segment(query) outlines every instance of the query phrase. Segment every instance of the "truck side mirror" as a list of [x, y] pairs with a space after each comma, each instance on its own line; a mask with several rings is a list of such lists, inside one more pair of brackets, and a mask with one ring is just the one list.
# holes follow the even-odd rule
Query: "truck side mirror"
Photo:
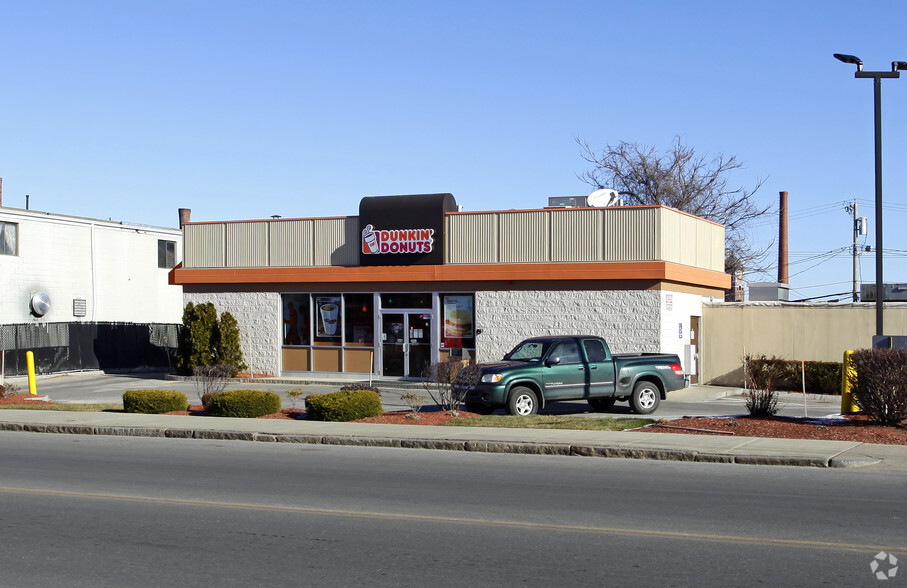
[[545, 363], [548, 367], [559, 364], [561, 363], [561, 359], [560, 356], [552, 356], [547, 359]]

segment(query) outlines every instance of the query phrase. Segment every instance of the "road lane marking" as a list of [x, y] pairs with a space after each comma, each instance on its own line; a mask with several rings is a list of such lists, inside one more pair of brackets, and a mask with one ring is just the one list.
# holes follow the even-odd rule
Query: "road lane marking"
[[619, 528], [521, 521], [397, 513], [388, 513], [280, 505], [269, 505], [250, 503], [113, 494], [77, 491], [53, 490], [0, 486], [0, 493], [61, 497], [184, 506], [327, 516], [466, 525], [502, 527], [527, 530], [543, 530], [608, 535], [616, 535], [657, 538], [769, 546], [778, 546], [820, 550], [865, 552], [870, 551], [907, 552], [907, 546], [858, 544], [745, 536]]

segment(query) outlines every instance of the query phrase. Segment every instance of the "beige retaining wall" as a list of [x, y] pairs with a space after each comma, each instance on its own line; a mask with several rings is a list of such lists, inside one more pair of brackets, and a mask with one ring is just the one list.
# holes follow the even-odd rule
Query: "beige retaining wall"
[[[702, 382], [716, 385], [743, 386], [742, 358], [745, 353], [778, 357], [793, 360], [822, 361], [841, 361], [845, 350], [871, 347], [876, 328], [876, 308], [874, 303], [821, 304], [769, 302], [765, 303], [727, 303], [705, 304], [700, 335]], [[887, 303], [884, 309], [883, 320], [885, 335], [907, 335], [907, 303]]]

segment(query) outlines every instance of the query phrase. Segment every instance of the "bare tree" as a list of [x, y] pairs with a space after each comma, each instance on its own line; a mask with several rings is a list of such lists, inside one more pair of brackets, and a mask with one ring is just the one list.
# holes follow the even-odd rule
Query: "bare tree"
[[635, 143], [621, 142], [596, 152], [589, 144], [577, 139], [582, 151], [582, 158], [594, 166], [578, 177], [594, 187], [615, 189], [630, 205], [665, 205], [725, 225], [726, 229], [726, 272], [731, 273], [753, 269], [765, 257], [766, 249], [757, 249], [750, 243], [746, 229], [749, 222], [768, 213], [772, 207], [759, 205], [753, 197], [765, 181], [760, 178], [752, 189], [741, 187], [734, 188], [728, 185], [728, 175], [744, 167], [734, 156], [719, 155], [715, 157], [697, 154], [693, 148], [684, 144], [677, 136], [671, 147], [663, 152]]

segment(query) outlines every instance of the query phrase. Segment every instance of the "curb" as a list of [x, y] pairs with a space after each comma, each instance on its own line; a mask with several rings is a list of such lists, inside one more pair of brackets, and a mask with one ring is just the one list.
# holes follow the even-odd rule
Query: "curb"
[[280, 434], [256, 432], [175, 428], [76, 425], [69, 424], [51, 425], [24, 423], [0, 423], [0, 431], [115, 436], [121, 436], [290, 443], [371, 447], [388, 447], [493, 453], [611, 458], [758, 465], [840, 468], [859, 468], [880, 463], [882, 459], [866, 458], [847, 459], [835, 457], [827, 459], [817, 458], [714, 454], [682, 449], [578, 445], [563, 443], [537, 443], [484, 440], [445, 440], [409, 438], [405, 439], [343, 435]]

